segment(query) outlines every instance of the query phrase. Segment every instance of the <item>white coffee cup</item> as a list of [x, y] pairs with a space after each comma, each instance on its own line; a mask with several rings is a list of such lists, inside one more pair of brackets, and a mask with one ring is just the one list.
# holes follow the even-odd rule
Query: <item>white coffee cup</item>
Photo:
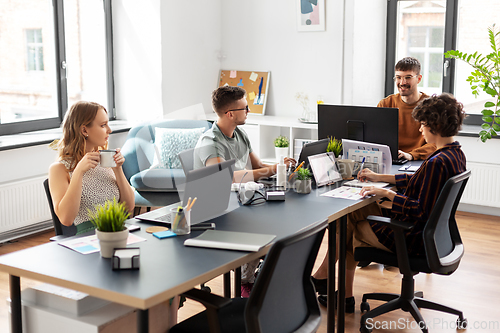
[[116, 153], [116, 151], [114, 150], [100, 150], [100, 163], [101, 167], [116, 167], [116, 164], [114, 160], [114, 156]]
[[346, 159], [338, 159], [337, 162], [339, 169], [339, 171], [344, 179], [352, 179], [352, 174], [359, 168], [359, 164], [355, 169], [354, 164], [355, 166], [355, 162], [354, 160]]

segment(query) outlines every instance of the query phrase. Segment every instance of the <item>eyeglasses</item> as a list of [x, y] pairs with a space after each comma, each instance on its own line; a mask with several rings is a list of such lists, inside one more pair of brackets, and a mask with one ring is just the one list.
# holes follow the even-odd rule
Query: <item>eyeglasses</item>
[[231, 111], [241, 111], [245, 110], [246, 111], [250, 111], [249, 107], [247, 104], [245, 108], [237, 109], [232, 109], [225, 112], [225, 114], [226, 114]]
[[419, 76], [418, 75], [419, 74], [414, 75], [408, 75], [403, 77], [399, 76], [392, 77], [395, 82], [399, 82], [404, 80], [405, 81], [409, 81], [415, 77]]

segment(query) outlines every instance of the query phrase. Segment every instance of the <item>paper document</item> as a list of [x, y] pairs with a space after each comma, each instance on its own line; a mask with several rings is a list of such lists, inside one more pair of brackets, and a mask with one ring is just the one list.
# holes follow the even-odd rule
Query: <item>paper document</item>
[[[80, 253], [84, 254], [88, 254], [100, 251], [100, 246], [96, 234], [88, 236], [59, 242], [58, 244]], [[141, 242], [146, 240], [145, 238], [139, 237], [133, 234], [129, 233], [127, 241], [127, 245], [136, 243]]]
[[359, 194], [362, 188], [356, 187], [343, 186], [338, 188], [337, 188], [325, 193], [321, 194], [321, 196], [325, 196], [335, 198], [339, 198], [352, 200], [356, 200], [363, 199], [363, 197]]
[[199, 236], [185, 240], [183, 245], [188, 246], [203, 247], [234, 250], [256, 252], [269, 243], [276, 237], [275, 235], [261, 234], [215, 230], [207, 230]]
[[372, 186], [381, 188], [385, 187], [389, 185], [389, 183], [385, 182], [374, 182], [368, 181], [362, 182], [356, 179], [344, 183], [343, 185], [348, 186], [357, 187]]
[[398, 171], [415, 172], [418, 170], [420, 166], [416, 165], [403, 165], [402, 167], [398, 169]]

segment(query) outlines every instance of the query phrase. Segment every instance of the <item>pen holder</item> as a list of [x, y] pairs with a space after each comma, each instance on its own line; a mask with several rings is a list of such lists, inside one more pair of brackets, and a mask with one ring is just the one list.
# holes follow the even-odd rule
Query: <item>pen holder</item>
[[191, 210], [186, 211], [186, 210], [177, 211], [177, 208], [172, 208], [171, 211], [171, 226], [172, 232], [173, 232], [178, 235], [183, 235], [190, 234], [191, 230], [190, 225], [190, 214]]
[[[288, 173], [287, 174], [287, 188], [290, 189], [296, 188], [295, 187], [295, 183], [297, 179], [297, 173], [292, 174], [292, 172]], [[290, 179], [290, 175], [292, 175], [291, 177]]]

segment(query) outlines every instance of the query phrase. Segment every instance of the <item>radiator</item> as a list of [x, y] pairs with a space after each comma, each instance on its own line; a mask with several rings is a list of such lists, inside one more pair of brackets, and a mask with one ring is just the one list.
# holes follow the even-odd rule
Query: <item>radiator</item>
[[52, 225], [52, 221], [48, 203], [43, 186], [43, 182], [46, 176], [42, 177], [17, 181], [13, 183], [5, 184], [0, 185], [0, 241], [4, 241], [40, 231], [48, 228]]
[[500, 208], [500, 166], [498, 165], [481, 163], [467, 162], [467, 168], [471, 170], [471, 176], [461, 199], [461, 203], [484, 206]]

